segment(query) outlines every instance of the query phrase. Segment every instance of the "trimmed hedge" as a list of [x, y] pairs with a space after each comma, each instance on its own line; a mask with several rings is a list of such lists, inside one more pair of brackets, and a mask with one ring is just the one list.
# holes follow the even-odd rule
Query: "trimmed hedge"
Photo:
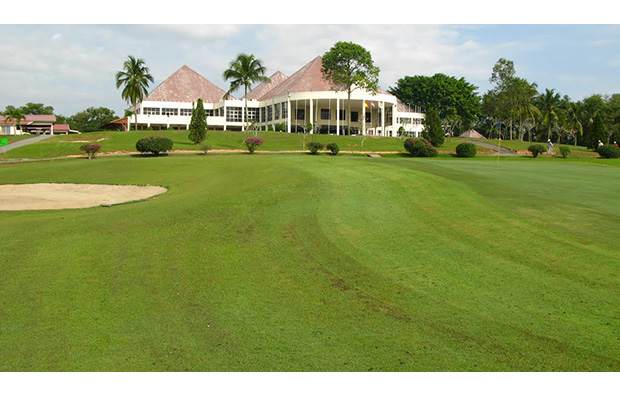
[[477, 151], [476, 150], [476, 146], [472, 143], [462, 143], [456, 146], [456, 153], [458, 157], [468, 158], [472, 158], [476, 156]]
[[559, 149], [560, 152], [562, 157], [564, 158], [568, 157], [571, 152], [570, 148], [566, 146], [560, 146]]
[[311, 154], [316, 155], [321, 148], [322, 150], [325, 146], [325, 145], [319, 142], [311, 142], [307, 144], [308, 149], [309, 149]]
[[330, 153], [333, 155], [337, 155], [339, 152], [339, 146], [335, 143], [328, 143], [325, 148], [332, 152]]
[[528, 147], [528, 151], [530, 151], [531, 152], [533, 157], [536, 158], [537, 158], [538, 155], [545, 152], [546, 150], [545, 146], [541, 144], [533, 144]]
[[162, 152], [172, 150], [173, 144], [172, 139], [165, 137], [160, 136], [156, 137], [149, 137], [141, 139], [136, 143], [136, 150], [142, 153], [146, 153], [149, 152], [157, 155]]
[[417, 138], [415, 139], [407, 139], [404, 143], [404, 147], [412, 156], [417, 157], [437, 157], [439, 152], [433, 147], [429, 141], [423, 138]]
[[604, 145], [597, 148], [597, 151], [600, 156], [604, 158], [620, 158], [620, 148], [619, 148], [614, 145]]

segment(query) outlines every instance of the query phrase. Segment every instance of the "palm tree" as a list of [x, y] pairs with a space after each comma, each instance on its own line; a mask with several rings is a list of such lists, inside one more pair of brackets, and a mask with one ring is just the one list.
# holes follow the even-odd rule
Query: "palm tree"
[[575, 146], [577, 145], [576, 132], [583, 136], [583, 126], [580, 120], [581, 115], [583, 107], [580, 103], [570, 103], [570, 107], [568, 109], [566, 118], [564, 126], [571, 135], [573, 137]]
[[539, 107], [542, 114], [542, 122], [546, 125], [548, 133], [548, 139], [551, 139], [552, 128], [554, 124], [558, 121], [559, 117], [559, 113], [561, 98], [558, 92], [556, 94], [554, 89], [545, 89], [545, 93], [539, 97]]
[[252, 84], [259, 82], [270, 82], [269, 78], [264, 76], [266, 69], [260, 60], [255, 58], [253, 54], [245, 54], [241, 53], [234, 60], [230, 62], [228, 69], [224, 71], [223, 76], [225, 80], [231, 80], [229, 90], [226, 95], [229, 95], [238, 89], [243, 86], [245, 90], [244, 99], [244, 104], [245, 124], [243, 127], [247, 137], [249, 123], [247, 105], [247, 93]]
[[119, 71], [116, 75], [116, 85], [117, 89], [123, 86], [123, 89], [121, 94], [122, 98], [132, 105], [133, 109], [135, 129], [137, 126], [137, 116], [136, 105], [143, 100], [144, 96], [148, 94], [149, 81], [154, 83], [154, 79], [150, 73], [149, 68], [145, 66], [145, 62], [141, 59], [137, 59], [130, 55], [123, 65], [123, 71]]
[[19, 109], [12, 106], [7, 106], [5, 110], [2, 114], [5, 117], [4, 121], [7, 123], [11, 121], [17, 122], [16, 123], [16, 132], [18, 127], [19, 128], [21, 132], [21, 120], [26, 120], [25, 115], [22, 110]]

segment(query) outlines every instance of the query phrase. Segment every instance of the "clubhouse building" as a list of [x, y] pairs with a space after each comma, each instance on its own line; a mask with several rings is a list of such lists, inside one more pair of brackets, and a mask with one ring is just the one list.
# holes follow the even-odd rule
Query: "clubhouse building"
[[[255, 87], [246, 97], [238, 98], [233, 97], [187, 66], [183, 66], [154, 89], [135, 109], [137, 116], [137, 129], [142, 130], [149, 128], [154, 130], [175, 129], [187, 129], [190, 123], [193, 104], [202, 98], [207, 116], [207, 124], [210, 129], [229, 130], [241, 130], [246, 125], [244, 107], [247, 102], [249, 123], [257, 130], [283, 130], [287, 132], [302, 132], [308, 123], [315, 125], [313, 133], [346, 134], [361, 134], [385, 136], [396, 136], [401, 125], [409, 135], [416, 137], [421, 134], [424, 114], [402, 103], [393, 94], [381, 89], [375, 94], [359, 89], [353, 91], [351, 97], [351, 113], [348, 115], [347, 92], [335, 90], [330, 82], [324, 79], [321, 72], [322, 59], [319, 55], [291, 76], [287, 76], [279, 71], [270, 76], [270, 80]], [[127, 129], [127, 118], [116, 121]], [[348, 117], [350, 117], [351, 131], [347, 131]], [[134, 119], [133, 115], [129, 121], [133, 125]]]

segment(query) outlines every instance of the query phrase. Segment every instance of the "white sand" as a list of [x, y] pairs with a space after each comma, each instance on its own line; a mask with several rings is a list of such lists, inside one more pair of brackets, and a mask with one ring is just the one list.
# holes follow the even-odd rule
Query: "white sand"
[[141, 200], [166, 192], [166, 188], [154, 186], [114, 185], [92, 184], [66, 184], [41, 183], [37, 184], [18, 184], [0, 185], [0, 211], [61, 209], [74, 208], [83, 208], [116, 204], [130, 201]]

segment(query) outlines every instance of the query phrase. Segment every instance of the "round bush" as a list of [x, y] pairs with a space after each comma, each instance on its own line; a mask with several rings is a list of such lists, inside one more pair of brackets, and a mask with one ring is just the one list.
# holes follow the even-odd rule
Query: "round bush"
[[533, 144], [528, 147], [528, 151], [530, 151], [531, 152], [533, 157], [535, 158], [540, 154], [546, 151], [546, 149], [544, 145], [540, 144]]
[[476, 156], [476, 146], [472, 143], [462, 143], [456, 146], [456, 153], [458, 157], [468, 158], [472, 158]]
[[559, 151], [560, 149], [561, 156], [564, 158], [568, 157], [571, 151], [569, 147], [565, 146], [560, 146]]
[[319, 142], [311, 142], [307, 144], [308, 149], [309, 149], [311, 154], [316, 155], [321, 148], [322, 150], [325, 146], [325, 145]]
[[156, 155], [162, 152], [165, 152], [172, 149], [173, 143], [171, 139], [166, 137], [148, 137], [139, 140], [136, 144], [136, 148], [138, 152], [145, 153], [150, 152]]
[[263, 139], [258, 137], [255, 137], [251, 138], [247, 138], [244, 142], [244, 143], [250, 154], [254, 153], [256, 149], [264, 143]]
[[404, 148], [414, 157], [434, 157], [438, 156], [438, 152], [431, 144], [428, 140], [421, 138], [415, 139], [409, 139], [405, 140], [404, 144]]
[[326, 146], [326, 150], [327, 148], [330, 152], [331, 150], [332, 155], [337, 155], [339, 152], [339, 146], [335, 143], [328, 143]]
[[619, 148], [614, 145], [604, 145], [599, 147], [598, 147], [597, 151], [600, 156], [604, 158], [620, 158], [620, 148]]

